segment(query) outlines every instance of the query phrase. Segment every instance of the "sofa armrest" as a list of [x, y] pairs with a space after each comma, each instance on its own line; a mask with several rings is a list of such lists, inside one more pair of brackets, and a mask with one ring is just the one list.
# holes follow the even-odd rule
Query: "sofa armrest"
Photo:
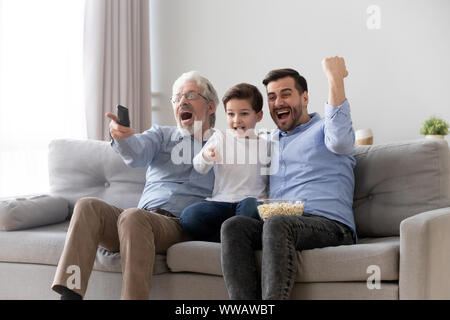
[[450, 207], [447, 207], [418, 214], [403, 220], [400, 225], [400, 261], [399, 284], [399, 299], [450, 299]]

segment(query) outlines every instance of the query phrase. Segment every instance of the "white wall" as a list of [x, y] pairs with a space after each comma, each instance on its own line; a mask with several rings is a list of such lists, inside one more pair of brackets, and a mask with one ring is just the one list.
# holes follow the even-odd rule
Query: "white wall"
[[[322, 57], [338, 55], [345, 57], [350, 76], [346, 79], [346, 92], [351, 106], [354, 129], [370, 128], [374, 131], [375, 143], [380, 143], [421, 138], [419, 130], [424, 119], [436, 114], [450, 122], [450, 0], [322, 0], [316, 1], [278, 0], [151, 0], [151, 45], [153, 106], [153, 123], [175, 125], [169, 100], [172, 82], [182, 73], [189, 70], [198, 70], [211, 80], [221, 97], [229, 87], [240, 82], [248, 82], [257, 85], [265, 97], [265, 89], [261, 82], [266, 73], [272, 69], [290, 67], [298, 70], [308, 81], [310, 99], [309, 112], [318, 112], [323, 116], [324, 103], [327, 98], [327, 83], [321, 67]], [[381, 11], [381, 29], [368, 30], [367, 21], [370, 16], [366, 11], [370, 5], [377, 5]], [[259, 128], [275, 128], [264, 100], [265, 115]], [[216, 127], [225, 129], [225, 114], [221, 103], [218, 109]]]

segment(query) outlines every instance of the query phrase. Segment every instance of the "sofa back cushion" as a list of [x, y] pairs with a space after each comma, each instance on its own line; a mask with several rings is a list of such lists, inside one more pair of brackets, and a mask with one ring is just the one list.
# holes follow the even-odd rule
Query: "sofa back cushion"
[[[356, 228], [359, 237], [379, 237], [398, 236], [400, 222], [407, 217], [430, 210], [450, 206], [450, 180], [448, 143], [444, 140], [424, 140], [419, 140], [369, 146], [357, 146], [355, 152], [357, 163], [354, 171], [355, 175], [354, 209]], [[108, 142], [93, 140], [82, 140], [60, 139], [51, 142], [49, 146], [49, 178], [51, 194], [69, 200], [70, 213], [76, 200], [87, 196], [100, 198], [111, 204], [121, 208], [137, 207], [145, 182], [146, 168], [128, 168], [113, 150]]]
[[355, 152], [357, 163], [354, 171], [355, 175], [354, 212], [357, 232], [359, 237], [371, 237], [398, 236], [400, 223], [404, 219], [419, 213], [439, 208], [450, 206], [450, 191], [449, 154], [448, 145], [445, 140], [433, 139], [424, 139], [411, 141], [369, 146], [357, 146]]
[[82, 140], [60, 139], [51, 142], [49, 146], [49, 181], [51, 194], [63, 197], [69, 200], [70, 212], [72, 212], [74, 203], [82, 197], [98, 197], [111, 204], [124, 209], [137, 206], [145, 184], [146, 168], [128, 168], [119, 156], [113, 150], [108, 142], [93, 140]]

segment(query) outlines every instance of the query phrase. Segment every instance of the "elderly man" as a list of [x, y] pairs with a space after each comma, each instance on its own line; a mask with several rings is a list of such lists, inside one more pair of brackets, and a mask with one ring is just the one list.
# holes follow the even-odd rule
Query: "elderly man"
[[[279, 170], [270, 176], [270, 198], [300, 198], [306, 200], [303, 216], [274, 215], [264, 222], [240, 216], [232, 217], [223, 224], [221, 229], [222, 245], [222, 265], [225, 282], [231, 299], [288, 299], [292, 291], [298, 267], [296, 251], [316, 248], [352, 244], [356, 241], [355, 225], [352, 208], [354, 181], [353, 169], [356, 161], [353, 156], [354, 144], [354, 135], [348, 102], [345, 96], [344, 79], [348, 74], [343, 57], [335, 57], [322, 60], [322, 65], [329, 82], [329, 95], [323, 120], [318, 113], [308, 114], [307, 107], [309, 100], [306, 80], [293, 69], [272, 70], [262, 82], [266, 87], [271, 116], [278, 128], [274, 134], [274, 139], [279, 139], [278, 159], [272, 159], [272, 165], [277, 165]], [[262, 249], [261, 285], [258, 275], [256, 260], [253, 251]]]
[[[214, 182], [213, 173], [205, 175], [198, 174], [193, 168], [192, 159], [195, 155], [194, 150], [201, 150], [203, 139], [193, 140], [194, 123], [201, 123], [202, 135], [214, 126], [216, 107], [218, 103], [217, 93], [209, 81], [193, 70], [182, 75], [174, 82], [172, 101], [177, 127], [154, 125], [151, 129], [137, 135], [132, 128], [119, 125], [116, 115], [107, 112], [106, 116], [111, 119], [110, 125], [111, 143], [112, 147], [129, 167], [142, 167], [149, 166], [146, 175], [146, 184], [137, 208], [125, 209], [117, 208], [97, 198], [83, 198], [76, 203], [66, 239], [64, 250], [59, 261], [52, 289], [61, 294], [61, 299], [81, 299], [85, 294], [99, 244], [109, 251], [120, 251], [123, 277], [121, 299], [149, 299], [155, 255], [166, 252], [169, 247], [177, 242], [186, 241], [189, 237], [179, 224], [179, 216], [184, 207], [202, 200], [211, 195]], [[67, 283], [71, 275], [70, 266], [78, 266], [80, 270], [80, 286], [75, 288]], [[182, 144], [191, 146], [172, 152], [176, 147]], [[189, 161], [173, 161], [173, 156], [182, 157]]]

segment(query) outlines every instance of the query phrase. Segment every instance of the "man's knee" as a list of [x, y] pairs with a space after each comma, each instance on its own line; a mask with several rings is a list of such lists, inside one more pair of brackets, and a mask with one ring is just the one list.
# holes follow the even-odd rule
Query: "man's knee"
[[142, 223], [144, 223], [145, 218], [140, 209], [136, 208], [131, 208], [124, 210], [119, 216], [117, 221], [117, 225], [119, 230], [132, 230], [137, 226], [142, 225]]
[[290, 220], [291, 217], [286, 215], [275, 215], [270, 217], [264, 222], [263, 228], [264, 234], [269, 234], [278, 235], [285, 234], [289, 229], [291, 225]]
[[240, 234], [244, 231], [246, 230], [247, 223], [251, 223], [251, 221], [256, 219], [254, 219], [244, 216], [234, 216], [224, 221], [221, 227], [221, 231], [222, 239], [224, 236], [229, 237], [227, 236], [232, 236], [236, 234]]
[[92, 197], [86, 197], [78, 200], [75, 204], [72, 219], [75, 219], [81, 217], [81, 216], [89, 218], [94, 218], [100, 214], [101, 214], [102, 210], [100, 209], [104, 206], [109, 204], [100, 199]]

